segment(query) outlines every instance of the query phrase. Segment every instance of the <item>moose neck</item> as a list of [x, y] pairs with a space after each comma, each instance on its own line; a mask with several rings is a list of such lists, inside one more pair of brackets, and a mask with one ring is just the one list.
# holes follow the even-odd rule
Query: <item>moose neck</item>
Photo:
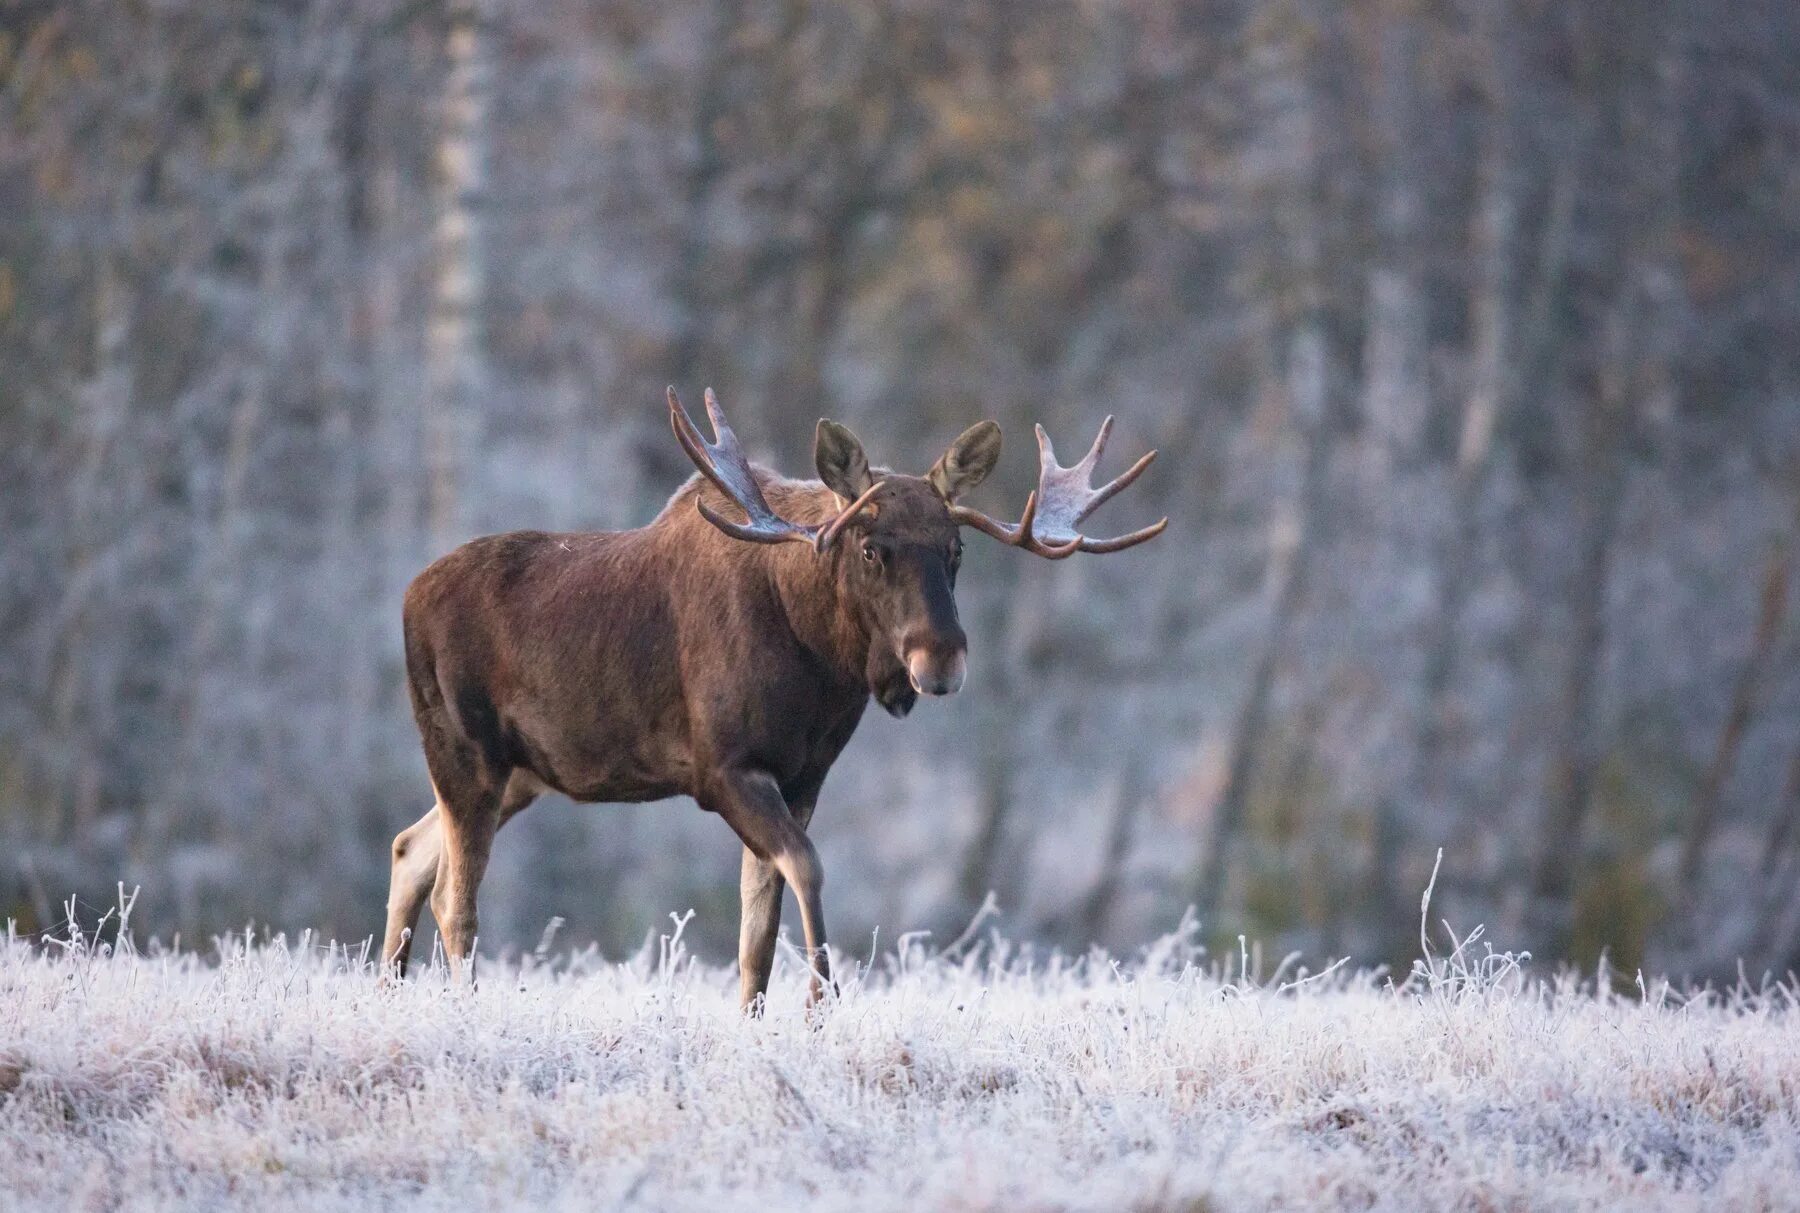
[[768, 551], [771, 579], [796, 639], [844, 682], [862, 685], [872, 638], [841, 584], [838, 552], [816, 553], [801, 545], [785, 545]]

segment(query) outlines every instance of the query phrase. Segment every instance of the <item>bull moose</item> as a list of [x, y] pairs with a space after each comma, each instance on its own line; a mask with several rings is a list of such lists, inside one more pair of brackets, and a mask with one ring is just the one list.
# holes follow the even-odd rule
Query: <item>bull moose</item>
[[670, 387], [667, 407], [676, 438], [698, 469], [652, 522], [639, 529], [591, 533], [514, 532], [475, 539], [428, 566], [407, 588], [403, 608], [405, 662], [412, 703], [437, 803], [395, 838], [382, 958], [388, 973], [404, 975], [419, 911], [428, 896], [453, 973], [473, 966], [478, 891], [498, 828], [549, 789], [581, 802], [640, 802], [684, 794], [723, 818], [742, 840], [740, 962], [742, 1004], [757, 1010], [771, 974], [784, 883], [796, 891], [810, 965], [809, 1007], [829, 982], [820, 859], [806, 832], [825, 776], [857, 727], [870, 696], [895, 717], [907, 715], [919, 695], [951, 695], [964, 683], [966, 641], [953, 598], [965, 526], [1044, 558], [1123, 550], [1157, 536], [1168, 520], [1116, 538], [1091, 540], [1076, 529], [1087, 515], [1142, 474], [1155, 451], [1097, 490], [1090, 481], [1113, 424], [1108, 416], [1084, 459], [1064, 469], [1039, 425], [1040, 479], [1013, 525], [957, 503], [997, 464], [1002, 435], [992, 420], [968, 428], [923, 477], [871, 467], [860, 441], [841, 424], [821, 419], [815, 435], [816, 481], [790, 481], [749, 463], [710, 389], [704, 395], [715, 438], [706, 442]]

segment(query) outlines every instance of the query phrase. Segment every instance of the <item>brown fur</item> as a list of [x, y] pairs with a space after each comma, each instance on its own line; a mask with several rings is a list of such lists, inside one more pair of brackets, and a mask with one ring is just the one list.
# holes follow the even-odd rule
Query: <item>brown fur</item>
[[[713, 486], [695, 477], [642, 529], [605, 533], [516, 532], [474, 540], [429, 566], [411, 585], [404, 598], [405, 654], [413, 707], [438, 801], [430, 812], [396, 839], [384, 960], [403, 973], [420, 905], [429, 894], [453, 966], [471, 954], [476, 927], [475, 897], [496, 829], [547, 787], [584, 802], [633, 802], [684, 794], [726, 819], [744, 842], [742, 967], [744, 1002], [752, 1006], [767, 987], [783, 882], [795, 885], [814, 969], [813, 998], [828, 980], [818, 858], [805, 832], [826, 774], [854, 731], [871, 694], [889, 711], [903, 716], [916, 699], [903, 654], [921, 651], [960, 670], [965, 643], [952, 596], [960, 539], [943, 493], [927, 479], [884, 473], [874, 505], [823, 555], [804, 544], [758, 545], [727, 537], [698, 515], [696, 495], [727, 517], [738, 513]], [[756, 471], [772, 508], [793, 522], [819, 524], [836, 514], [842, 502], [822, 483], [785, 480]]]

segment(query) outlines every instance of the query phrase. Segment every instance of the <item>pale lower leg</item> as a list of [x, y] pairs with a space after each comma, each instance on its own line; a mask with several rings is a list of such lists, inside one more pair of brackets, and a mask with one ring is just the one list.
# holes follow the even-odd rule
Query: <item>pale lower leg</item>
[[778, 933], [782, 894], [785, 882], [772, 862], [760, 860], [747, 847], [743, 853], [740, 884], [741, 912], [739, 957], [742, 1007], [747, 1010], [754, 1008], [766, 992], [772, 968]]
[[419, 914], [434, 885], [442, 846], [437, 824], [441, 807], [436, 805], [394, 839], [386, 924], [381, 957], [385, 970], [396, 976], [405, 976]]
[[[398, 835], [393, 843], [389, 901], [382, 953], [385, 973], [404, 978], [415, 938], [419, 914], [434, 888], [443, 851], [443, 839], [440, 825], [441, 799], [426, 815]], [[534, 802], [545, 786], [524, 770], [515, 770], [509, 778], [502, 796], [497, 830]]]
[[[821, 895], [823, 875], [817, 852], [771, 775], [761, 770], [739, 770], [728, 775], [708, 791], [705, 803], [719, 812], [732, 827], [753, 856], [765, 856], [786, 883], [794, 888], [801, 911], [809, 964], [812, 969], [808, 1001], [809, 1007], [823, 996], [823, 984], [830, 979]], [[805, 808], [810, 816], [810, 798]]]
[[822, 998], [824, 985], [830, 982], [830, 970], [822, 904], [823, 873], [814, 847], [804, 834], [796, 832], [798, 836], [781, 852], [773, 856], [773, 863], [785, 881], [793, 887], [800, 908], [806, 944], [806, 955], [811, 972], [807, 1002], [810, 1007]]

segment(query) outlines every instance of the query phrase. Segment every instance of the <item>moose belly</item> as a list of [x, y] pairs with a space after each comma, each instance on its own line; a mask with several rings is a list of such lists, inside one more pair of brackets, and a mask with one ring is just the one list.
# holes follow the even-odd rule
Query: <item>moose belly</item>
[[685, 780], [678, 781], [668, 772], [628, 755], [616, 755], [605, 760], [556, 762], [535, 760], [529, 764], [533, 773], [550, 787], [581, 803], [637, 803], [675, 796], [685, 791]]
[[548, 786], [581, 803], [635, 803], [665, 798], [686, 792], [692, 766], [691, 753], [683, 738], [630, 727], [621, 727], [622, 722], [606, 721], [597, 728], [534, 728], [531, 721], [512, 722], [519, 762]]

